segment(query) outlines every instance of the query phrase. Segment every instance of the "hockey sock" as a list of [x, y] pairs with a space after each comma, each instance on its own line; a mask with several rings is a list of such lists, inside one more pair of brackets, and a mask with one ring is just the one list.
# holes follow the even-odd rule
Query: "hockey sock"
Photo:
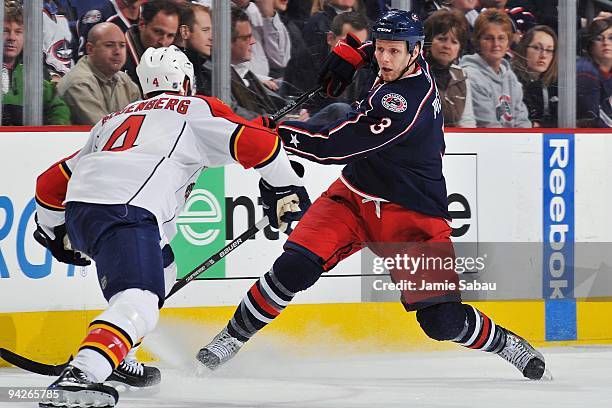
[[463, 330], [459, 335], [451, 340], [468, 348], [490, 352], [497, 353], [501, 351], [505, 345], [506, 341], [506, 330], [502, 327], [494, 323], [493, 320], [471, 305], [464, 304], [466, 312], [466, 318]]
[[259, 279], [249, 290], [241, 302], [227, 326], [229, 334], [241, 341], [245, 342], [280, 314], [294, 297], [295, 293], [287, 289], [277, 278], [272, 269]]
[[88, 374], [94, 382], [103, 382], [126, 356], [132, 347], [132, 341], [127, 333], [117, 326], [111, 323], [100, 320], [94, 320], [89, 327], [89, 332], [81, 344], [77, 355], [71, 364]]

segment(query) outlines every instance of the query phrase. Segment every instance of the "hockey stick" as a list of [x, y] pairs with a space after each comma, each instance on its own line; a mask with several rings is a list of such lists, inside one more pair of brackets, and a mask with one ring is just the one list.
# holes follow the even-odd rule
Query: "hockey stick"
[[218, 252], [214, 254], [189, 273], [175, 283], [170, 292], [166, 295], [165, 299], [167, 299], [194, 279], [237, 248], [258, 232], [270, 224], [268, 217], [264, 216], [261, 220], [251, 227], [238, 237], [231, 242]]
[[279, 121], [277, 120], [286, 115], [293, 110], [303, 103], [312, 98], [317, 94], [323, 90], [323, 86], [318, 86], [315, 88], [313, 88], [300, 96], [286, 105], [278, 111], [270, 116], [270, 120], [274, 122]]
[[15, 366], [37, 374], [49, 376], [59, 376], [65, 367], [69, 364], [72, 359], [72, 355], [65, 363], [57, 365], [50, 365], [34, 361], [19, 355], [9, 350], [0, 347], [0, 358]]

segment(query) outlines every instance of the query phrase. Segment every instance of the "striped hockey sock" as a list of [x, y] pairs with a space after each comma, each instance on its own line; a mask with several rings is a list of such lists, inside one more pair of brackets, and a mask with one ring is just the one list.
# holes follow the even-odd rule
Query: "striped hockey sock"
[[111, 323], [100, 320], [94, 320], [89, 327], [89, 332], [81, 344], [78, 352], [71, 364], [84, 372], [95, 382], [103, 382], [120, 363], [126, 356], [132, 347], [132, 341], [129, 335], [119, 327]]
[[295, 294], [283, 286], [276, 277], [272, 269], [254, 283], [241, 302], [227, 326], [229, 334], [241, 341], [244, 342], [251, 338], [254, 334], [263, 328], [282, 312], [293, 298]]
[[103, 356], [108, 362], [114, 370], [123, 360], [133, 346], [130, 336], [123, 330], [117, 326], [111, 323], [99, 320], [95, 320], [90, 325], [88, 334], [81, 344], [79, 351], [86, 349], [92, 350]]
[[467, 316], [464, 328], [460, 334], [453, 341], [468, 348], [494, 353], [498, 353], [504, 348], [506, 341], [506, 332], [504, 328], [495, 324], [493, 320], [477, 309], [470, 305], [464, 305], [466, 308]]

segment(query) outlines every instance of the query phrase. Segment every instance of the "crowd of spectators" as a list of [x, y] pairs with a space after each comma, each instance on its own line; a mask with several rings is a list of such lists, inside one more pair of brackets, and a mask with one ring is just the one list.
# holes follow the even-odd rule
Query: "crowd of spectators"
[[[558, 81], [557, 1], [525, 0], [413, 0], [413, 9], [424, 19], [426, 36], [424, 55], [438, 86], [446, 127], [499, 127], [506, 128], [557, 127]], [[43, 88], [44, 123], [51, 125], [92, 125], [105, 115], [141, 98], [135, 68], [144, 50], [174, 44], [183, 50], [194, 65], [197, 92], [211, 95], [213, 42], [211, 0], [43, 0], [43, 58], [45, 70]], [[351, 33], [362, 41], [368, 40], [372, 22], [391, 5], [389, 0], [232, 0], [231, 25], [231, 105], [242, 116], [250, 118], [275, 112], [292, 99], [316, 86], [317, 73], [332, 46]], [[579, 127], [612, 127], [612, 14], [603, 12], [585, 19], [585, 0], [578, 3], [580, 12], [577, 65], [577, 123]], [[24, 83], [22, 56], [25, 34], [22, 0], [4, 0], [4, 38], [2, 80], [2, 125], [22, 125]], [[376, 80], [376, 71], [364, 69], [338, 99], [316, 97], [293, 115], [299, 120], [326, 121], [340, 119]]]

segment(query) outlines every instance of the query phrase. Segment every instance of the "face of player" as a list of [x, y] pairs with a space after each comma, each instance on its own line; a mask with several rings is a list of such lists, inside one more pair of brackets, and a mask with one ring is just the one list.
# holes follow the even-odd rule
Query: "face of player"
[[472, 10], [476, 7], [477, 1], [475, 0], [454, 0], [453, 5], [452, 3], [453, 8], [457, 9], [464, 13], [466, 13]]
[[150, 47], [157, 48], [170, 46], [173, 42], [178, 28], [179, 19], [178, 15], [172, 14], [167, 14], [163, 12], [160, 12], [154, 16], [151, 22], [145, 25], [143, 21], [139, 22], [140, 39], [145, 49]]
[[460, 44], [452, 29], [450, 31], [444, 34], [439, 34], [433, 37], [430, 50], [433, 59], [443, 66], [448, 66], [456, 60], [460, 51]]
[[599, 34], [594, 40], [591, 47], [591, 53], [596, 62], [600, 64], [605, 61], [606, 63], [612, 59], [612, 27], [604, 31]]
[[357, 0], [330, 0], [330, 4], [333, 6], [342, 10], [347, 10], [353, 8], [355, 5], [355, 1]]
[[497, 72], [506, 53], [509, 47], [509, 40], [508, 35], [504, 30], [502, 26], [498, 24], [493, 23], [488, 25], [487, 29], [483, 33], [479, 40], [480, 54], [483, 59]]
[[126, 43], [125, 36], [121, 30], [113, 24], [101, 34], [99, 39], [95, 43], [87, 42], [87, 48], [88, 58], [91, 64], [103, 73], [109, 77], [118, 72], [124, 66], [126, 59]]
[[[377, 40], [376, 43], [375, 57], [380, 69], [379, 76], [386, 82], [395, 81], [405, 74], [404, 70], [418, 56], [418, 47], [415, 48], [411, 55], [408, 51], [406, 41]], [[415, 69], [412, 67], [406, 72], [410, 73]]]
[[526, 52], [526, 62], [530, 72], [539, 73], [543, 73], [551, 66], [555, 51], [555, 45], [553, 37], [546, 33], [541, 31], [536, 31], [531, 42], [527, 47]]
[[201, 10], [196, 10], [194, 17], [193, 32], [187, 29], [186, 33], [187, 35], [186, 42], [188, 48], [198, 52], [206, 56], [211, 56], [212, 40], [212, 22], [209, 13]]
[[236, 24], [236, 37], [232, 40], [231, 51], [231, 64], [237, 64], [250, 61], [252, 57], [252, 46], [256, 43], [252, 33], [252, 28], [250, 23], [246, 21], [238, 21]]
[[3, 59], [5, 63], [13, 63], [22, 51], [24, 43], [24, 29], [23, 25], [16, 22], [9, 22], [5, 21], [4, 24], [3, 39], [4, 43], [3, 52]]
[[368, 36], [368, 32], [366, 29], [360, 30], [356, 30], [352, 25], [348, 24], [343, 24], [342, 34], [339, 36], [334, 36], [333, 32], [329, 32], [327, 38], [327, 42], [330, 48], [334, 47], [339, 41], [345, 39], [348, 33], [351, 33], [357, 36], [357, 37], [362, 43], [367, 40]]
[[282, 12], [286, 11], [286, 10], [288, 6], [288, 0], [274, 0], [274, 9], [277, 11]]

